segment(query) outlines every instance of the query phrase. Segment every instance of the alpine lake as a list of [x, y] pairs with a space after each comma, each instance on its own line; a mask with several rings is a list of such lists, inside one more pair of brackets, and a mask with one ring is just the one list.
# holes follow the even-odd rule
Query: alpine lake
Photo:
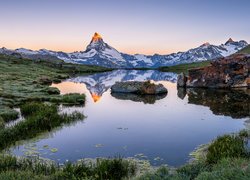
[[[61, 94], [74, 93], [82, 93], [86, 94], [86, 101], [85, 106], [78, 106], [70, 107], [60, 106], [61, 112], [68, 112], [77, 111], [82, 112], [87, 117], [82, 121], [78, 121], [72, 124], [58, 128], [48, 133], [44, 133], [33, 139], [20, 142], [15, 146], [10, 148], [11, 153], [20, 156], [27, 156], [34, 155], [54, 160], [59, 163], [70, 161], [74, 162], [82, 158], [113, 157], [131, 157], [149, 161], [152, 165], [159, 166], [157, 165], [167, 164], [171, 166], [179, 166], [187, 162], [192, 158], [189, 154], [202, 144], [207, 144], [220, 135], [237, 132], [246, 128], [250, 128], [250, 90], [245, 89], [229, 90], [197, 89], [177, 89], [176, 83], [177, 79], [177, 74], [169, 72], [162, 72], [154, 70], [116, 70], [114, 71], [94, 74], [83, 76], [74, 77], [57, 84], [52, 84], [52, 87], [56, 87], [60, 90]], [[168, 90], [167, 94], [154, 96], [154, 95], [143, 96], [131, 94], [111, 94], [110, 87], [117, 81], [144, 81], [148, 80], [158, 83], [162, 83]]]

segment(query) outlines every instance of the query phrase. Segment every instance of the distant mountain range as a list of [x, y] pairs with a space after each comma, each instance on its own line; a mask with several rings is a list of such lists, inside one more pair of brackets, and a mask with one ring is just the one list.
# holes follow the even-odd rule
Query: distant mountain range
[[246, 47], [248, 44], [245, 40], [238, 41], [234, 41], [230, 38], [225, 44], [218, 45], [218, 46], [205, 43], [200, 46], [196, 48], [191, 49], [185, 52], [181, 52], [164, 55], [155, 54], [153, 55], [147, 55], [139, 54], [131, 55], [119, 52], [114, 48], [107, 44], [98, 33], [95, 33], [90, 43], [87, 47], [85, 51], [75, 52], [71, 53], [59, 52], [43, 49], [37, 51], [21, 48], [15, 50], [11, 50], [4, 48], [0, 48], [0, 53], [4, 54], [20, 56], [25, 58], [34, 59], [44, 59], [51, 60], [60, 59], [66, 62], [101, 66], [113, 68], [156, 68], [162, 66], [171, 66], [184, 63], [189, 63], [202, 61], [215, 59], [220, 57], [224, 57], [232, 54]]

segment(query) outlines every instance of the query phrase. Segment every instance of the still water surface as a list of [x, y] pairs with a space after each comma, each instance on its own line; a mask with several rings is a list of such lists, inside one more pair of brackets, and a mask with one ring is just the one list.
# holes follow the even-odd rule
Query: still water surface
[[[209, 142], [219, 135], [235, 132], [245, 128], [245, 121], [249, 119], [248, 103], [236, 100], [235, 97], [242, 97], [246, 99], [243, 95], [236, 92], [215, 91], [203, 90], [186, 90], [181, 89], [177, 92], [176, 83], [177, 74], [171, 73], [166, 73], [155, 71], [135, 71], [117, 70], [117, 71], [101, 73], [69, 79], [59, 84], [54, 84], [51, 86], [59, 88], [62, 94], [75, 92], [86, 94], [87, 100], [85, 107], [62, 107], [62, 111], [72, 111], [77, 110], [83, 112], [87, 117], [82, 121], [63, 127], [57, 129], [52, 132], [40, 135], [38, 138], [23, 142], [18, 146], [12, 148], [12, 152], [18, 155], [28, 155], [31, 150], [40, 156], [52, 159], [59, 162], [72, 161], [82, 158], [111, 157], [117, 156], [128, 157], [136, 157], [142, 159], [148, 159], [153, 165], [166, 164], [174, 166], [178, 166], [187, 162], [190, 158], [189, 154], [199, 145]], [[161, 96], [143, 96], [115, 94], [110, 94], [110, 87], [117, 81], [128, 81], [131, 80], [151, 80], [158, 83], [162, 83], [168, 90], [168, 94]], [[57, 153], [51, 151], [52, 148], [56, 148]]]

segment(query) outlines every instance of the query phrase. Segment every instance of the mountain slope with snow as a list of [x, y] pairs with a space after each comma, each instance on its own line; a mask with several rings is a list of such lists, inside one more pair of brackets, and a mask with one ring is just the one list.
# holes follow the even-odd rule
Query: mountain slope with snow
[[23, 48], [18, 49], [14, 50], [10, 50], [5, 48], [0, 48], [0, 53], [5, 54], [19, 54], [23, 57], [33, 59], [49, 59], [47, 60], [60, 59], [66, 62], [101, 66], [113, 68], [154, 68], [162, 66], [171, 66], [179, 64], [197, 62], [214, 59], [231, 55], [246, 47], [248, 44], [245, 40], [238, 41], [234, 41], [230, 38], [226, 43], [218, 46], [205, 43], [200, 46], [196, 48], [191, 49], [185, 52], [174, 53], [167, 55], [162, 55], [156, 54], [149, 56], [141, 54], [131, 55], [119, 52], [114, 48], [107, 44], [98, 33], [95, 33], [90, 43], [87, 47], [85, 51], [76, 52], [70, 53], [59, 52], [43, 49], [36, 51], [31, 50]]

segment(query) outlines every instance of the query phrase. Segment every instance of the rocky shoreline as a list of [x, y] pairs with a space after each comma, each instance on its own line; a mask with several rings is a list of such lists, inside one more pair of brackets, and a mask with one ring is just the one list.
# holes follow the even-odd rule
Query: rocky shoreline
[[210, 65], [205, 67], [200, 68], [190, 69], [188, 72], [189, 75], [187, 77], [183, 72], [178, 76], [177, 83], [177, 87], [190, 87], [213, 88], [250, 88], [250, 54], [235, 54], [227, 57], [220, 58], [214, 61], [211, 61]]

